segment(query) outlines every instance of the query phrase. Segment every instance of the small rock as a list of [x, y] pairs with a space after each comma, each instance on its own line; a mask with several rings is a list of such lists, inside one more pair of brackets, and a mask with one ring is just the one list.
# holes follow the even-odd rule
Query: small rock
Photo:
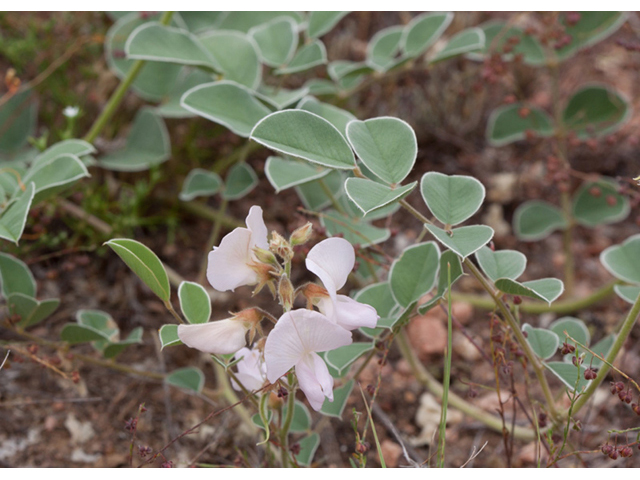
[[489, 201], [504, 204], [512, 202], [514, 198], [514, 194], [517, 184], [518, 178], [516, 174], [512, 173], [499, 173], [493, 175], [491, 181], [487, 194], [487, 198]]
[[430, 311], [427, 315], [416, 317], [408, 324], [408, 334], [411, 344], [419, 356], [423, 357], [434, 354], [443, 354], [447, 341], [447, 331], [441, 320], [433, 315], [432, 316]]
[[453, 335], [453, 352], [458, 355], [462, 357], [465, 361], [473, 361], [477, 360], [482, 357], [478, 350], [467, 337], [460, 333], [456, 331]]
[[95, 432], [90, 422], [80, 422], [71, 412], [67, 417], [64, 424], [71, 436], [72, 443], [77, 444], [82, 444], [89, 440], [95, 436]]
[[[416, 414], [416, 423], [422, 430], [418, 436], [411, 439], [411, 443], [416, 446], [429, 445], [434, 441], [440, 423], [441, 409], [440, 405], [436, 399], [431, 393], [425, 392], [420, 396], [420, 405]], [[447, 425], [453, 425], [461, 422], [463, 418], [463, 414], [457, 410], [447, 408]]]
[[511, 234], [511, 227], [509, 223], [505, 221], [503, 207], [497, 203], [493, 203], [488, 206], [486, 214], [482, 218], [484, 223], [494, 229], [496, 239], [497, 238], [505, 237]]
[[399, 460], [402, 454], [402, 447], [395, 443], [390, 440], [386, 439], [380, 445], [383, 458], [384, 458], [386, 466], [389, 468], [397, 468]]
[[454, 302], [452, 305], [452, 312], [455, 317], [461, 324], [466, 325], [473, 317], [474, 311], [473, 307], [469, 302]]

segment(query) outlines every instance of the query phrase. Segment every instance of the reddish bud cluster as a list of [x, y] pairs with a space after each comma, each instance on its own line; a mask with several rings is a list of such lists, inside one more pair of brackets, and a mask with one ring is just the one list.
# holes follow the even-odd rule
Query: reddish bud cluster
[[571, 354], [575, 352], [575, 346], [572, 345], [565, 342], [562, 344], [561, 351], [562, 355], [564, 355]]
[[142, 458], [144, 458], [152, 452], [150, 451], [152, 451], [150, 447], [146, 446], [139, 445], [138, 448], [138, 455]]
[[596, 378], [597, 377], [597, 373], [596, 370], [590, 367], [585, 370], [584, 377], [587, 380], [592, 380]]
[[136, 430], [137, 426], [137, 419], [135, 418], [129, 418], [129, 419], [125, 421], [125, 430], [132, 432]]

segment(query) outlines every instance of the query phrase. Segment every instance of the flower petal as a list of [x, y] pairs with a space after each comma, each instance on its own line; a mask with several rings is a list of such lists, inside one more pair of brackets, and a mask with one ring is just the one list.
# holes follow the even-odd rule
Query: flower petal
[[296, 376], [297, 376], [301, 390], [304, 392], [307, 399], [314, 410], [319, 411], [324, 403], [325, 397], [333, 402], [333, 380], [324, 361], [315, 353], [310, 353], [298, 362], [295, 367]]
[[309, 270], [318, 276], [331, 296], [334, 297], [336, 291], [343, 287], [349, 274], [353, 268], [355, 263], [355, 252], [353, 247], [347, 240], [337, 237], [324, 240], [313, 247], [309, 252], [306, 259], [306, 265]]
[[249, 251], [252, 251], [255, 246], [257, 246], [268, 251], [269, 246], [268, 241], [268, 230], [264, 222], [262, 209], [258, 206], [252, 206], [245, 221], [248, 228], [251, 232], [251, 239], [249, 247]]
[[[257, 377], [253, 375], [246, 373], [236, 373], [235, 375], [239, 382], [249, 391], [253, 391], [257, 390], [261, 388], [265, 382], [265, 378], [261, 377]], [[242, 389], [232, 377], [231, 382], [233, 388], [237, 391], [242, 391]]]
[[332, 321], [343, 328], [350, 330], [363, 327], [375, 328], [379, 319], [377, 312], [373, 307], [356, 301], [348, 296], [342, 295], [337, 295], [335, 303], [329, 298], [321, 299], [318, 304], [318, 308]]
[[258, 280], [256, 273], [247, 265], [251, 260], [249, 247], [252, 235], [251, 231], [245, 228], [236, 228], [222, 239], [219, 247], [214, 247], [213, 251], [209, 253], [208, 259], [207, 278], [210, 283], [216, 290], [221, 291], [233, 290], [239, 286], [256, 284]]
[[179, 325], [177, 330], [178, 336], [182, 342], [188, 346], [210, 354], [229, 354], [234, 353], [246, 345], [246, 341], [245, 336], [247, 329], [242, 322], [230, 319], [226, 319], [202, 324], [186, 325]]
[[308, 353], [325, 351], [351, 344], [352, 340], [350, 332], [328, 320], [325, 316], [315, 311], [303, 309], [298, 309], [286, 313], [281, 317], [267, 339], [264, 353], [267, 366], [267, 377], [272, 384], [301, 360]]

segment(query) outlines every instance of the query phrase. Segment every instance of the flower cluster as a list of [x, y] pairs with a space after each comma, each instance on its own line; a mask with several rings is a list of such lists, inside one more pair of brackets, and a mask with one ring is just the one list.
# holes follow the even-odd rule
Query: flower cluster
[[[352, 244], [341, 238], [329, 238], [319, 243], [310, 250], [306, 259], [306, 267], [319, 278], [323, 285], [307, 284], [294, 291], [287, 274], [293, 254], [293, 246], [305, 243], [311, 236], [311, 224], [307, 224], [294, 232], [288, 241], [274, 231], [269, 239], [261, 208], [253, 205], [246, 219], [247, 228], [237, 228], [222, 239], [219, 247], [215, 247], [209, 255], [207, 277], [214, 289], [228, 291], [244, 285], [256, 285], [255, 294], [266, 285], [279, 298], [284, 311], [267, 337], [251, 349], [247, 348], [246, 335], [249, 331], [250, 343], [262, 332], [260, 322], [269, 314], [257, 308], [250, 308], [235, 314], [230, 318], [197, 325], [179, 325], [178, 337], [186, 345], [211, 354], [234, 354], [238, 360], [236, 378], [247, 390], [256, 390], [262, 387], [267, 379], [273, 385], [293, 368], [300, 388], [305, 394], [312, 408], [320, 410], [326, 397], [333, 402], [333, 380], [323, 359], [317, 354], [352, 344], [351, 330], [361, 327], [375, 327], [379, 318], [374, 308], [337, 293], [344, 286], [355, 263], [355, 254]], [[291, 309], [297, 293], [301, 293], [307, 300], [307, 308]], [[234, 387], [240, 389], [239, 385], [234, 380]], [[285, 267], [277, 260], [276, 256], [281, 259]]]

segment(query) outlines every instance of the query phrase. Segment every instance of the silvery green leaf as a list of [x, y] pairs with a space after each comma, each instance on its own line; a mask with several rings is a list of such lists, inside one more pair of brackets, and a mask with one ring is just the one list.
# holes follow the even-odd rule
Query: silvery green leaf
[[165, 377], [165, 383], [180, 388], [200, 393], [204, 387], [205, 377], [201, 370], [195, 367], [187, 367], [175, 370]]
[[275, 156], [269, 156], [265, 165], [265, 174], [271, 184], [275, 189], [277, 194], [281, 191], [292, 187], [310, 182], [326, 176], [331, 170], [316, 166], [307, 162], [293, 159], [287, 159]]
[[203, 45], [199, 38], [188, 31], [154, 22], [150, 22], [139, 26], [131, 33], [126, 42], [124, 49], [128, 59], [172, 63], [210, 68], [215, 71], [221, 71], [221, 67]]
[[[606, 359], [616, 339], [616, 335], [612, 334], [605, 337], [598, 342], [590, 348], [590, 350], [601, 357]], [[594, 368], [600, 368], [604, 363], [601, 359], [594, 355], [587, 351], [584, 358], [583, 365], [590, 365]]]
[[325, 401], [320, 412], [325, 415], [338, 418], [342, 418], [342, 414], [355, 383], [354, 380], [350, 380], [342, 386], [334, 389], [333, 394], [334, 398], [333, 402], [326, 400]]
[[195, 112], [185, 109], [181, 104], [181, 100], [186, 92], [198, 86], [212, 82], [212, 76], [198, 69], [189, 70], [188, 68], [184, 68], [175, 85], [172, 89], [163, 99], [162, 103], [153, 110], [163, 118], [187, 118], [196, 116]]
[[566, 128], [574, 132], [578, 138], [586, 139], [611, 133], [619, 129], [631, 116], [631, 108], [629, 102], [623, 95], [606, 85], [591, 85], [582, 88], [573, 94], [569, 100], [563, 112], [563, 123]]
[[109, 314], [103, 311], [99, 310], [81, 309], [76, 312], [76, 318], [77, 324], [86, 327], [102, 332], [106, 340], [112, 342], [117, 342], [119, 339], [119, 329], [117, 324]]
[[33, 204], [37, 203], [62, 191], [81, 178], [90, 176], [86, 167], [77, 156], [69, 154], [62, 154], [60, 155], [40, 162], [29, 170], [23, 181], [26, 184], [34, 183], [35, 187], [35, 193], [33, 199]]
[[230, 200], [237, 200], [249, 194], [257, 185], [259, 180], [255, 172], [251, 166], [243, 162], [235, 164], [228, 172], [225, 182], [225, 187], [222, 194], [223, 198]]
[[414, 166], [417, 155], [417, 139], [414, 131], [410, 125], [400, 119], [392, 117], [379, 117], [363, 121], [353, 120], [347, 126], [347, 137], [351, 145], [362, 162], [377, 176], [386, 182], [392, 184], [400, 183], [410, 172]]
[[26, 145], [29, 137], [35, 133], [38, 107], [31, 90], [26, 90], [12, 95], [4, 104], [0, 106], [0, 153], [13, 153]]
[[326, 193], [325, 189], [326, 187], [334, 198], [339, 198], [344, 194], [343, 190], [344, 178], [340, 170], [329, 170], [329, 173], [323, 178], [295, 186], [295, 189], [303, 204], [308, 209], [314, 211], [319, 211], [332, 204], [332, 199]]
[[86, 155], [96, 153], [96, 149], [86, 141], [78, 139], [69, 139], [56, 143], [48, 148], [34, 159], [31, 166], [33, 167], [62, 155], [68, 154], [73, 155], [79, 158]]
[[561, 280], [554, 278], [547, 278], [520, 283], [514, 280], [502, 278], [495, 281], [495, 286], [501, 291], [507, 294], [527, 297], [536, 299], [547, 302], [549, 305], [559, 297], [564, 292], [564, 285]]
[[366, 54], [367, 62], [371, 67], [379, 71], [383, 72], [388, 70], [395, 66], [398, 60], [397, 56], [400, 50], [400, 44], [404, 29], [402, 26], [392, 26], [379, 31], [372, 37], [368, 45]]
[[345, 60], [339, 60], [329, 63], [327, 69], [330, 76], [335, 82], [346, 79], [350, 79], [371, 73], [373, 71], [372, 67], [364, 62], [356, 62]]
[[279, 17], [266, 23], [261, 24], [254, 27], [248, 33], [254, 40], [263, 63], [272, 67], [279, 67], [288, 63], [292, 58], [296, 50], [298, 42], [297, 25], [290, 17]]
[[305, 45], [299, 49], [291, 61], [287, 65], [276, 70], [274, 73], [278, 75], [290, 74], [308, 70], [314, 67], [328, 63], [327, 62], [327, 54], [325, 46], [321, 41], [316, 39], [312, 42]]
[[348, 123], [356, 119], [354, 115], [345, 110], [330, 104], [318, 101], [315, 97], [307, 96], [298, 103], [296, 108], [310, 112], [320, 116], [329, 122], [340, 131], [340, 132], [346, 139], [346, 128]]
[[124, 148], [106, 155], [100, 159], [99, 166], [108, 170], [121, 171], [144, 171], [169, 159], [171, 155], [170, 137], [163, 120], [150, 109], [142, 109], [137, 114], [127, 138], [127, 142]]
[[446, 250], [440, 257], [440, 262], [437, 291], [435, 295], [430, 300], [418, 306], [418, 312], [422, 315], [435, 306], [439, 300], [443, 298], [453, 284], [464, 274], [460, 258], [457, 254], [450, 250]]
[[211, 31], [200, 36], [199, 40], [204, 48], [214, 60], [218, 67], [216, 70], [221, 72], [225, 80], [234, 81], [252, 90], [257, 89], [261, 82], [262, 76], [262, 68], [258, 54], [258, 48], [253, 38], [242, 33], [233, 31]]
[[342, 135], [331, 123], [319, 116], [303, 110], [286, 110], [273, 113], [262, 119], [254, 128], [251, 134], [251, 139], [273, 150], [304, 159], [323, 166], [339, 169], [353, 169], [355, 165], [355, 159], [351, 149]]
[[258, 89], [255, 93], [256, 96], [276, 109], [281, 110], [294, 104], [299, 101], [308, 94], [309, 88], [305, 87], [293, 90], [268, 86], [263, 84]]
[[163, 264], [157, 256], [147, 247], [141, 243], [130, 239], [113, 239], [105, 242], [127, 265], [162, 301], [168, 302], [170, 298], [170, 287], [168, 277]]
[[425, 13], [414, 17], [408, 25], [404, 28], [400, 42], [401, 48], [405, 55], [409, 57], [417, 57], [423, 53], [439, 39], [443, 32], [447, 29], [454, 17], [453, 13]]
[[587, 388], [591, 381], [587, 381], [584, 377], [584, 373], [587, 368], [583, 365], [579, 365], [578, 367], [572, 364], [563, 362], [547, 362], [543, 364], [558, 378], [561, 382], [572, 391], [576, 391], [580, 392]]
[[553, 205], [543, 201], [537, 200], [522, 203], [514, 213], [513, 222], [514, 234], [521, 240], [528, 241], [532, 241], [544, 239], [556, 230], [564, 230], [567, 226], [566, 220], [561, 210]]
[[574, 343], [567, 339], [567, 336], [564, 332], [579, 342], [588, 347], [590, 342], [590, 334], [588, 329], [584, 322], [578, 318], [566, 316], [568, 317], [563, 317], [551, 323], [548, 328], [558, 335], [559, 339], [564, 343], [565, 339], [568, 343]]
[[369, 337], [375, 337], [386, 329], [390, 329], [398, 318], [398, 314], [399, 306], [393, 296], [389, 282], [379, 282], [368, 286], [358, 291], [354, 298], [357, 301], [374, 307], [380, 318], [376, 328], [374, 329], [364, 327], [359, 330]]
[[326, 79], [310, 79], [303, 85], [309, 89], [309, 95], [334, 95], [337, 93], [338, 89], [334, 83], [330, 80]]
[[307, 34], [311, 38], [315, 38], [320, 37], [332, 30], [337, 23], [350, 12], [346, 11], [339, 11], [335, 12], [323, 11], [313, 11], [309, 14]]
[[554, 124], [552, 118], [543, 110], [535, 107], [525, 106], [519, 102], [514, 104], [506, 105], [499, 107], [492, 112], [488, 121], [486, 135], [487, 139], [492, 146], [503, 146], [527, 138], [527, 132], [533, 133], [538, 137], [548, 137], [552, 135], [554, 131]]
[[384, 207], [399, 201], [411, 193], [412, 190], [417, 186], [417, 182], [413, 182], [405, 186], [401, 186], [395, 189], [367, 179], [357, 178], [348, 178], [345, 183], [345, 190], [348, 196], [362, 212], [365, 217], [370, 213]]
[[129, 346], [142, 343], [143, 327], [137, 327], [131, 331], [127, 338], [118, 342], [110, 342], [106, 344], [102, 350], [103, 356], [108, 359], [110, 358], [114, 358], [118, 355], [125, 349]]
[[236, 134], [243, 137], [249, 137], [251, 131], [258, 122], [272, 112], [256, 99], [251, 91], [239, 84], [229, 81], [220, 81], [195, 87], [185, 93], [181, 100], [181, 106], [187, 110], [226, 127]]
[[640, 284], [640, 234], [628, 238], [623, 244], [611, 246], [604, 250], [599, 257], [602, 264], [612, 275], [621, 280], [636, 284]]
[[36, 294], [36, 283], [33, 275], [26, 264], [17, 258], [7, 253], [0, 252], [0, 284], [2, 294], [6, 300], [12, 293], [19, 293], [29, 297], [35, 298]]
[[455, 57], [456, 56], [472, 52], [482, 49], [485, 45], [485, 37], [484, 33], [481, 29], [474, 27], [460, 32], [452, 37], [442, 50], [435, 55], [430, 61], [431, 64]]
[[506, 278], [515, 280], [525, 271], [527, 260], [526, 255], [514, 250], [509, 250], [493, 251], [487, 247], [483, 247], [474, 254], [483, 272], [493, 281], [495, 281], [500, 278]]
[[566, 18], [566, 12], [561, 19], [565, 33], [571, 40], [568, 44], [555, 51], [557, 57], [561, 60], [567, 59], [578, 51], [591, 45], [595, 44], [611, 35], [619, 29], [625, 22], [627, 18], [627, 14], [623, 12], [589, 11], [577, 12], [580, 16], [577, 22], [573, 23], [569, 23]]
[[389, 283], [393, 297], [399, 305], [405, 308], [417, 301], [435, 286], [439, 268], [440, 250], [435, 242], [427, 242], [410, 246], [403, 251], [400, 257], [393, 262], [389, 274]]
[[[499, 53], [504, 61], [512, 61], [516, 55], [522, 55], [522, 59], [524, 63], [535, 66], [544, 64], [546, 60], [546, 56], [544, 48], [540, 43], [537, 38], [527, 34], [521, 29], [515, 26], [509, 26], [505, 21], [496, 21], [492, 20], [483, 24], [479, 27], [485, 32], [485, 47], [479, 52], [470, 54], [471, 57], [483, 59], [492, 54]], [[516, 38], [520, 41], [514, 45], [508, 44], [513, 49], [508, 53], [503, 53], [503, 49], [511, 38]]]
[[557, 352], [560, 342], [558, 335], [552, 331], [540, 328], [535, 328], [528, 324], [524, 324], [523, 331], [527, 333], [527, 342], [536, 355], [543, 360], [550, 358]]
[[29, 210], [32, 204], [34, 197], [36, 188], [34, 183], [30, 181], [24, 191], [17, 196], [15, 196], [13, 201], [6, 206], [0, 213], [0, 237], [17, 244], [24, 230]]
[[615, 285], [614, 288], [615, 293], [623, 300], [630, 304], [634, 304], [640, 294], [640, 286], [634, 285]]
[[[158, 19], [157, 15], [147, 18], [142, 18], [138, 12], [124, 12], [126, 15], [118, 19], [107, 32], [104, 44], [106, 61], [109, 68], [119, 79], [125, 78], [135, 61], [125, 58], [125, 44], [131, 33], [140, 26]], [[149, 101], [160, 101], [168, 94], [174, 86], [182, 69], [182, 65], [160, 62], [149, 62], [140, 72], [132, 84], [132, 89], [142, 98]]]
[[[297, 463], [301, 466], [310, 466], [312, 462], [316, 452], [320, 444], [320, 438], [319, 434], [315, 432], [297, 442], [300, 447], [300, 452], [296, 455], [296, 459]], [[335, 390], [334, 392], [334, 399], [335, 397]]]
[[[305, 404], [298, 400], [296, 400], [294, 406], [294, 414], [289, 431], [293, 433], [304, 433], [311, 428], [311, 416], [308, 409]], [[284, 404], [282, 411], [282, 418], [287, 418], [288, 405]]]
[[193, 33], [199, 33], [217, 28], [227, 14], [229, 12], [199, 11], [181, 11], [175, 13], [174, 18], [179, 18], [184, 25], [184, 27]]
[[235, 30], [246, 33], [252, 28], [256, 26], [267, 22], [276, 18], [285, 16], [290, 18], [299, 24], [304, 20], [300, 12], [290, 11], [231, 11], [226, 13], [216, 27], [222, 30]]
[[493, 237], [494, 233], [493, 229], [487, 226], [480, 225], [461, 227], [446, 231], [433, 225], [426, 224], [425, 228], [435, 236], [441, 243], [460, 256], [463, 260], [468, 256], [474, 253], [489, 242]]
[[10, 315], [17, 315], [21, 318], [16, 325], [21, 328], [25, 329], [35, 325], [41, 322], [50, 316], [58, 307], [60, 303], [60, 299], [51, 299], [39, 301], [22, 293], [11, 293], [6, 300]]
[[324, 353], [324, 357], [328, 365], [329, 366], [335, 369], [338, 377], [342, 377], [347, 373], [350, 366], [359, 358], [364, 354], [370, 351], [374, 348], [374, 344], [370, 343], [365, 343], [357, 342]]
[[614, 223], [623, 220], [629, 215], [631, 208], [627, 197], [619, 193], [619, 184], [613, 179], [606, 177], [601, 177], [598, 181], [584, 183], [574, 195], [573, 204], [573, 216], [580, 224], [592, 227], [598, 225]]
[[332, 236], [341, 233], [346, 240], [353, 244], [358, 244], [363, 248], [386, 241], [390, 236], [390, 229], [376, 227], [363, 220], [349, 217], [334, 211], [329, 211], [321, 217], [321, 223], [326, 229], [328, 235]]
[[179, 338], [177, 333], [177, 329], [178, 325], [172, 324], [166, 324], [161, 327], [159, 331], [159, 336], [161, 344], [161, 349], [164, 349], [165, 347], [178, 345], [182, 344]]
[[485, 197], [485, 189], [481, 182], [471, 176], [447, 175], [435, 172], [428, 172], [422, 176], [420, 188], [423, 198], [428, 208], [439, 221], [446, 225], [454, 226], [468, 219], [478, 211]]
[[179, 285], [178, 292], [178, 296], [182, 313], [186, 319], [191, 324], [200, 324], [208, 322], [211, 316], [211, 300], [206, 290], [200, 285], [193, 282], [184, 281]]
[[199, 196], [210, 196], [215, 195], [220, 190], [223, 185], [222, 180], [217, 173], [202, 169], [197, 168], [190, 171], [185, 180], [179, 197], [183, 201], [189, 201]]

